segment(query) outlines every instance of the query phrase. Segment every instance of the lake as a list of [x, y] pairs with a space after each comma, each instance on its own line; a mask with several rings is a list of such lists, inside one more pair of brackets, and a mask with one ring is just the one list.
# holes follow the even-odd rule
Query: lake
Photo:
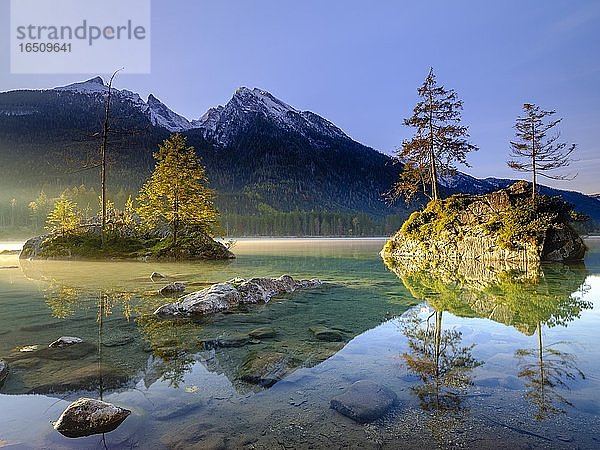
[[[0, 388], [0, 448], [257, 448], [599, 448], [600, 432], [600, 239], [590, 238], [585, 264], [520, 267], [463, 265], [452, 268], [385, 264], [378, 255], [384, 239], [309, 239], [239, 240], [232, 249], [238, 257], [233, 261], [180, 263], [19, 261], [16, 256], [0, 255], [0, 357], [9, 363], [9, 376]], [[188, 293], [235, 277], [282, 276], [323, 279], [322, 287], [300, 290], [262, 305], [252, 305], [199, 320], [160, 320], [151, 314], [158, 306], [175, 300], [156, 293], [170, 281], [185, 281]], [[114, 432], [74, 439], [65, 438], [51, 427], [68, 403], [81, 396], [101, 398], [133, 412]], [[358, 423], [330, 408], [330, 401], [359, 380], [369, 380], [395, 391], [397, 402], [385, 415], [369, 423]], [[277, 361], [278, 376], [269, 383], [256, 384], [243, 375], [259, 361]], [[60, 351], [49, 350], [47, 345], [62, 336], [78, 336], [84, 342]], [[315, 332], [317, 326], [330, 332], [323, 341]], [[166, 279], [149, 279], [152, 271], [166, 275]]]

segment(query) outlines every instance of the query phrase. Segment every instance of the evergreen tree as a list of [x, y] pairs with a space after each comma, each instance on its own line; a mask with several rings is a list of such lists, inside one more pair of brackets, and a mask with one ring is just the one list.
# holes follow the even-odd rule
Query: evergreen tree
[[[439, 179], [444, 176], [453, 174], [457, 171], [453, 164], [457, 162], [468, 166], [466, 159], [467, 153], [478, 149], [468, 142], [468, 127], [460, 125], [463, 102], [457, 96], [456, 92], [438, 85], [432, 67], [423, 85], [417, 89], [420, 100], [413, 109], [413, 116], [404, 120], [404, 125], [415, 128], [415, 135], [411, 140], [403, 142], [402, 146], [397, 153], [397, 158], [405, 165], [399, 181], [395, 185], [389, 195], [393, 198], [404, 196], [408, 200], [420, 190], [431, 199], [436, 200], [440, 197], [439, 190]], [[429, 186], [431, 194], [428, 193]]]
[[46, 228], [52, 233], [59, 233], [63, 236], [76, 230], [80, 223], [80, 217], [76, 208], [76, 204], [63, 195], [55, 202], [54, 209], [48, 215]]
[[574, 178], [574, 176], [562, 174], [548, 174], [552, 171], [569, 166], [572, 160], [571, 155], [576, 148], [576, 144], [569, 145], [565, 142], [559, 142], [560, 132], [550, 134], [553, 128], [563, 120], [551, 118], [557, 111], [545, 111], [535, 104], [525, 103], [523, 106], [524, 116], [517, 118], [515, 125], [515, 133], [517, 140], [510, 142], [511, 148], [511, 158], [508, 162], [509, 167], [520, 172], [531, 172], [533, 189], [531, 198], [535, 199], [537, 188], [537, 175], [556, 180], [565, 180]]
[[173, 241], [173, 246], [177, 244], [178, 235], [183, 228], [199, 229], [211, 235], [218, 227], [218, 213], [213, 204], [214, 192], [207, 187], [207, 179], [204, 168], [200, 163], [193, 147], [187, 146], [186, 139], [177, 133], [159, 145], [159, 151], [153, 154], [156, 160], [156, 166], [150, 178], [141, 189], [138, 199], [139, 204], [138, 213], [144, 224], [148, 227], [155, 227], [165, 223], [169, 225]]

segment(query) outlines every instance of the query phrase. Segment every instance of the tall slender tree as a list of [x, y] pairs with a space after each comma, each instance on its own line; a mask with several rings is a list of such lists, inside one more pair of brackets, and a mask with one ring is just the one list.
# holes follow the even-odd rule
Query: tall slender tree
[[138, 214], [149, 228], [164, 224], [169, 226], [173, 240], [173, 246], [177, 246], [177, 240], [181, 231], [185, 227], [199, 229], [210, 234], [218, 227], [218, 213], [214, 205], [214, 193], [207, 185], [207, 179], [204, 168], [201, 164], [192, 146], [188, 146], [184, 137], [176, 133], [159, 146], [159, 151], [153, 154], [157, 162], [153, 173], [150, 178], [141, 189], [138, 199], [139, 203]]
[[105, 101], [105, 114], [102, 133], [101, 150], [101, 232], [102, 246], [104, 246], [106, 238], [107, 214], [107, 147], [109, 131], [110, 108], [112, 91], [112, 82], [117, 73], [124, 69], [122, 68], [115, 71], [110, 78]]
[[412, 139], [404, 142], [397, 153], [398, 160], [404, 164], [404, 170], [390, 193], [392, 198], [404, 197], [409, 199], [421, 190], [425, 195], [434, 200], [440, 198], [439, 187], [440, 177], [451, 175], [457, 171], [453, 163], [459, 163], [469, 166], [466, 160], [467, 153], [478, 150], [476, 146], [468, 142], [468, 127], [461, 125], [462, 100], [458, 99], [456, 92], [438, 84], [432, 67], [422, 86], [417, 89], [420, 100], [413, 109], [413, 116], [404, 120], [404, 125], [415, 128], [415, 133]]
[[547, 178], [557, 180], [565, 180], [572, 179], [577, 175], [561, 174], [549, 174], [557, 169], [569, 166], [572, 161], [571, 155], [576, 150], [576, 144], [568, 144], [564, 142], [559, 142], [560, 132], [551, 132], [563, 120], [551, 118], [557, 112], [553, 110], [545, 111], [535, 104], [525, 103], [523, 106], [524, 116], [516, 118], [515, 129], [516, 140], [510, 142], [511, 150], [510, 156], [512, 159], [507, 162], [508, 166], [519, 172], [530, 172], [532, 176], [532, 199], [536, 198], [538, 175]]

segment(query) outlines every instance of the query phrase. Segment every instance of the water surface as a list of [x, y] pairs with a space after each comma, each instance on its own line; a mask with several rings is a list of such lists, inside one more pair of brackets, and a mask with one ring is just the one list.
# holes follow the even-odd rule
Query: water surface
[[[26, 448], [221, 448], [363, 448], [434, 447], [597, 448], [600, 428], [600, 330], [600, 239], [587, 240], [590, 251], [584, 265], [552, 265], [537, 270], [501, 267], [427, 268], [386, 267], [378, 254], [384, 240], [319, 239], [289, 240], [240, 240], [233, 249], [239, 258], [230, 262], [177, 263], [19, 261], [13, 256], [0, 255], [0, 357], [9, 361], [11, 374], [0, 391], [0, 444]], [[155, 293], [169, 281], [186, 281], [188, 292], [235, 277], [276, 276], [286, 273], [296, 278], [318, 278], [327, 282], [320, 288], [301, 291], [262, 305], [255, 305], [200, 321], [155, 319], [151, 313], [158, 306], [171, 300]], [[51, 423], [73, 399], [83, 395], [102, 398], [134, 412], [116, 431], [103, 435], [69, 440], [52, 429]], [[330, 399], [361, 378], [384, 384], [397, 393], [399, 402], [386, 416], [371, 424], [358, 424], [328, 408]], [[286, 376], [268, 388], [245, 382], [241, 376], [245, 364], [257, 355], [285, 355]], [[273, 327], [276, 336], [241, 343], [239, 347], [207, 348], [204, 343], [216, 338], [236, 338], [260, 327]], [[86, 345], [58, 353], [46, 350], [49, 343], [63, 335], [82, 337]], [[334, 329], [343, 336], [338, 342], [319, 341], [309, 328], [316, 326]], [[164, 280], [150, 280], [153, 271], [169, 276]]]

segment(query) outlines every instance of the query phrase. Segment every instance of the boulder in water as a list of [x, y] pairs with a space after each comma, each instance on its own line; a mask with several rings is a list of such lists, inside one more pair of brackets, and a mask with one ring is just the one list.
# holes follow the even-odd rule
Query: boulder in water
[[303, 280], [297, 281], [287, 274], [277, 278], [254, 278], [247, 280], [237, 279], [230, 282], [215, 284], [202, 290], [186, 295], [177, 302], [161, 306], [153, 313], [164, 318], [187, 317], [207, 314], [229, 310], [242, 304], [255, 303], [266, 303], [276, 296], [293, 292], [298, 289], [320, 286], [323, 283], [319, 280]]
[[63, 348], [82, 343], [84, 341], [80, 338], [71, 336], [62, 336], [50, 344], [49, 343], [49, 348]]
[[159, 293], [163, 295], [168, 295], [177, 294], [182, 292], [185, 291], [186, 287], [184, 283], [180, 282], [174, 282], [165, 286], [159, 290]]
[[80, 398], [69, 405], [54, 424], [54, 428], [66, 437], [74, 438], [109, 432], [117, 428], [131, 413], [131, 411], [100, 400], [88, 398]]
[[373, 421], [384, 415], [393, 405], [397, 401], [397, 397], [396, 393], [386, 387], [368, 380], [360, 380], [351, 385], [346, 392], [335, 397], [330, 402], [330, 407], [335, 410], [359, 423], [364, 423]]

